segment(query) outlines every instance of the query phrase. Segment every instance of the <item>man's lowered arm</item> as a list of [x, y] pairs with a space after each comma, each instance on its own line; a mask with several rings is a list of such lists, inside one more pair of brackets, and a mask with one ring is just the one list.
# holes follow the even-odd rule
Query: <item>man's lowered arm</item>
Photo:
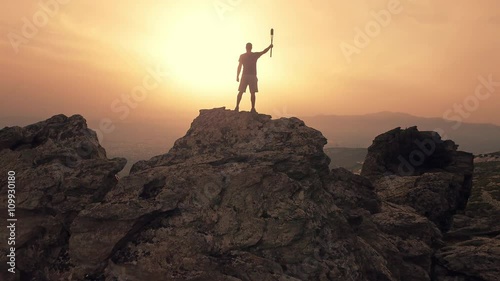
[[242, 67], [242, 63], [240, 61], [237, 69], [237, 76], [236, 81], [239, 82], [239, 78], [241, 71]]

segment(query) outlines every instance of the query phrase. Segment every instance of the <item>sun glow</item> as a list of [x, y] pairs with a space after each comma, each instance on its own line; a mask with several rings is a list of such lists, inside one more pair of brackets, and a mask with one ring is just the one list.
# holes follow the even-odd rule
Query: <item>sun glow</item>
[[211, 15], [204, 13], [191, 13], [175, 21], [167, 30], [157, 34], [165, 34], [164, 38], [156, 38], [152, 40], [147, 48], [167, 66], [176, 83], [181, 84], [184, 88], [198, 91], [202, 90], [217, 91], [228, 87], [229, 83], [235, 84], [237, 61], [239, 54], [243, 53], [241, 33], [238, 26], [233, 26]]

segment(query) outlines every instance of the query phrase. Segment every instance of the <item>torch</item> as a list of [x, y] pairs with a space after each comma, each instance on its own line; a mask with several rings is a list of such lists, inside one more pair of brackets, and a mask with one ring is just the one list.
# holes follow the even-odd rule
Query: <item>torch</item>
[[[274, 30], [272, 27], [270, 31], [271, 39], [271, 44], [273, 44]], [[273, 50], [271, 47], [270, 53], [270, 57], [272, 57], [272, 50]]]

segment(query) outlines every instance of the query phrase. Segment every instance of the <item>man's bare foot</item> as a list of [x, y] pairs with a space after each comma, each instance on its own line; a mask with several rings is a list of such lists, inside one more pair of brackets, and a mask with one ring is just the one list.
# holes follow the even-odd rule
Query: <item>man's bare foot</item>
[[239, 107], [237, 106], [234, 110], [234, 111], [239, 112]]
[[253, 109], [252, 107], [251, 112], [252, 113], [257, 113], [254, 107]]

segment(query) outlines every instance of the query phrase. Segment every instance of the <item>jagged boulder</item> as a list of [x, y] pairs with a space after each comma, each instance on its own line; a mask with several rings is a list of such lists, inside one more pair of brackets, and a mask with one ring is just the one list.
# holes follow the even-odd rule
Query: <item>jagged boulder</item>
[[[368, 153], [364, 162], [361, 175], [371, 178], [377, 178], [392, 174], [400, 176], [416, 176], [421, 175], [430, 171], [453, 171], [457, 169], [457, 159], [465, 153], [456, 151], [458, 147], [452, 140], [442, 140], [438, 133], [431, 131], [419, 131], [416, 126], [405, 129], [399, 127], [379, 135], [374, 139], [372, 144], [368, 149]], [[470, 162], [463, 169], [469, 169], [472, 173]]]
[[[432, 274], [427, 277], [439, 281], [464, 280], [498, 280], [500, 263], [498, 199], [494, 198], [498, 189], [498, 166], [489, 162], [474, 172], [473, 154], [457, 151], [457, 145], [451, 140], [443, 141], [436, 132], [419, 132], [415, 126], [404, 130], [397, 128], [376, 137], [369, 151], [361, 173], [371, 180], [377, 193], [384, 202], [381, 213], [374, 215], [374, 221], [381, 230], [387, 233], [394, 245], [399, 245], [399, 253], [406, 253], [404, 260], [410, 260]], [[407, 209], [411, 208], [437, 225], [441, 231], [434, 230], [423, 220], [418, 224], [419, 219], [413, 218], [408, 219], [412, 235], [406, 237], [400, 214], [394, 227], [388, 228], [386, 210], [387, 206]], [[415, 269], [413, 275], [401, 279], [412, 280], [417, 276], [424, 276], [424, 271]], [[470, 203], [468, 199], [473, 195]]]
[[[362, 251], [372, 247], [358, 239], [342, 210], [335, 203], [334, 188], [330, 186], [329, 160], [322, 149], [326, 141], [319, 131], [310, 128], [297, 118], [273, 120], [267, 115], [236, 112], [222, 109], [202, 110], [185, 136], [177, 141], [169, 153], [135, 164], [129, 176], [121, 179], [117, 186], [108, 193], [104, 201], [90, 206], [78, 215], [71, 226], [70, 259], [81, 266], [76, 275], [90, 272], [98, 275], [100, 271], [107, 278], [137, 280], [277, 280], [371, 280], [377, 276], [385, 276], [385, 280], [392, 280], [389, 271], [378, 270], [383, 259], [374, 249], [370, 255]], [[343, 185], [353, 184], [360, 190], [367, 189], [367, 209], [376, 213], [380, 203], [365, 181], [358, 179]]]
[[376, 137], [369, 149], [361, 174], [369, 178], [376, 188], [378, 194], [383, 199], [397, 204], [410, 206], [437, 224], [440, 229], [446, 231], [450, 228], [453, 215], [459, 210], [463, 210], [471, 193], [473, 169], [473, 154], [456, 150], [458, 146], [451, 140], [443, 140], [436, 132], [421, 132], [415, 127], [405, 129], [397, 128]]
[[[58, 115], [45, 121], [24, 127], [6, 127], [0, 131], [0, 174], [5, 175], [10, 171], [15, 172], [16, 183], [15, 194], [16, 208], [15, 215], [18, 220], [16, 224], [16, 266], [22, 280], [46, 280], [47, 276], [40, 268], [55, 270], [67, 268], [68, 252], [69, 226], [77, 213], [93, 202], [100, 202], [108, 191], [117, 183], [115, 174], [123, 168], [126, 162], [124, 158], [107, 159], [105, 151], [99, 144], [95, 132], [87, 128], [86, 121], [79, 115], [69, 117]], [[1, 176], [0, 181], [0, 204], [7, 207], [7, 177]], [[6, 247], [1, 247], [0, 270], [6, 272]], [[7, 241], [8, 232], [0, 231], [0, 240]], [[4, 222], [8, 212], [1, 212], [0, 216]]]
[[342, 208], [343, 214], [347, 219], [359, 241], [365, 245], [363, 252], [370, 257], [366, 262], [367, 266], [371, 265], [372, 280], [403, 280], [426, 281], [431, 280], [432, 264], [434, 249], [442, 244], [442, 236], [440, 230], [427, 218], [419, 214], [411, 207], [382, 201], [375, 193], [375, 188], [366, 177], [353, 174], [342, 168], [332, 170], [331, 175], [333, 179], [327, 184], [328, 190], [332, 193], [335, 203]]
[[500, 275], [500, 178], [498, 173], [500, 169], [500, 162], [494, 161], [479, 161], [475, 165], [473, 189], [466, 208], [463, 212], [454, 216], [452, 227], [444, 236], [446, 246], [438, 250], [436, 254], [435, 280], [479, 280], [496, 281]]

